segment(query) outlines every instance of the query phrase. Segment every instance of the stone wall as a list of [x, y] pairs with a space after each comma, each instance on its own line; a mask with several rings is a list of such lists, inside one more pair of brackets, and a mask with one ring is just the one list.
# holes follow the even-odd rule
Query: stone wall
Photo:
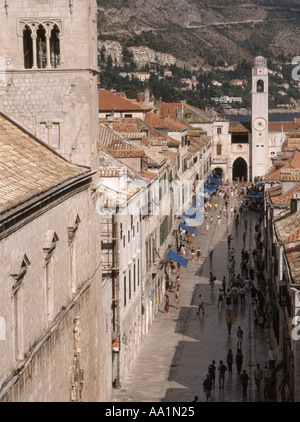
[[[0, 268], [1, 289], [0, 304], [1, 315], [6, 321], [6, 340], [0, 342], [0, 398], [5, 401], [67, 401], [80, 399], [79, 389], [75, 385], [75, 376], [80, 380], [83, 374], [82, 401], [106, 401], [110, 398], [111, 382], [109, 375], [111, 368], [111, 345], [106, 313], [102, 311], [101, 288], [101, 257], [97, 237], [99, 221], [94, 202], [89, 196], [89, 190], [85, 189], [45, 212], [4, 239], [0, 243], [0, 253], [3, 258]], [[16, 315], [14, 311], [14, 280], [11, 275], [19, 257], [25, 254], [30, 262], [19, 289], [19, 300], [21, 304], [19, 319], [20, 340], [23, 357], [16, 358], [15, 328], [16, 324]], [[47, 234], [56, 234], [57, 240], [49, 260], [51, 267], [51, 288], [47, 295], [45, 260], [49, 251], [45, 250]], [[74, 261], [72, 262], [68, 228], [78, 214], [80, 221], [72, 242]], [[79, 344], [75, 337], [76, 317], [78, 316]], [[51, 318], [47, 311], [51, 300]]]
[[[2, 12], [0, 19], [0, 44], [1, 48], [0, 85], [0, 107], [1, 111], [25, 125], [32, 132], [54, 148], [67, 159], [77, 164], [89, 166], [95, 169], [97, 165], [98, 115], [98, 73], [97, 60], [96, 1], [83, 0], [79, 2], [72, 2], [73, 6], [69, 6], [69, 2], [61, 0], [43, 1], [39, 0], [26, 2], [20, 1], [10, 2], [7, 16]], [[32, 35], [40, 24], [46, 29], [55, 23], [59, 26], [60, 62], [56, 68], [49, 66], [42, 68], [25, 68], [24, 58], [23, 35], [24, 27], [31, 27]]]

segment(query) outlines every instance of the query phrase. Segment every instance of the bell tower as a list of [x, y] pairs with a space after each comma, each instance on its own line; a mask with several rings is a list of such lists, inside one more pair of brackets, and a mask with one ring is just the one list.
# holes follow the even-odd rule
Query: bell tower
[[7, 0], [0, 5], [0, 55], [0, 110], [17, 121], [72, 163], [86, 166], [97, 169], [98, 113], [98, 79], [99, 75], [97, 61], [97, 7], [96, 0], [27, 0], [17, 1]]
[[259, 177], [263, 176], [267, 173], [269, 168], [268, 147], [268, 73], [267, 62], [265, 58], [261, 56], [259, 56], [254, 59], [254, 64], [252, 70], [252, 92], [251, 127], [252, 132], [251, 139], [251, 153], [252, 175], [252, 179], [254, 182], [255, 177]]

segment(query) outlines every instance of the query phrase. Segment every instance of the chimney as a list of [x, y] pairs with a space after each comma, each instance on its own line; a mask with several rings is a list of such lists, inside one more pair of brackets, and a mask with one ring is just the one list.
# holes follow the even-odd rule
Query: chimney
[[149, 105], [150, 101], [150, 89], [148, 88], [146, 88], [144, 94], [144, 104]]
[[112, 114], [108, 116], [107, 119], [107, 120], [109, 124], [108, 126], [112, 131], [114, 127], [114, 109], [112, 109], [111, 113]]

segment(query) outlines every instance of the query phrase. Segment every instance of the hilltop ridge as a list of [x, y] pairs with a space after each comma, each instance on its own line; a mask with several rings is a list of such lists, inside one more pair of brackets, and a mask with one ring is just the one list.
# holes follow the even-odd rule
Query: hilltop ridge
[[156, 0], [98, 0], [99, 14], [99, 39], [115, 39], [128, 46], [137, 45], [146, 45], [158, 51], [167, 52], [192, 65], [216, 62], [221, 59], [232, 63], [242, 58], [249, 60], [261, 53], [270, 59], [280, 55], [292, 57], [300, 54], [299, 44], [300, 34], [300, 9], [299, 2], [295, 0], [237, 0], [208, 0], [204, 1], [194, 0], [160, 0], [159, 4]]

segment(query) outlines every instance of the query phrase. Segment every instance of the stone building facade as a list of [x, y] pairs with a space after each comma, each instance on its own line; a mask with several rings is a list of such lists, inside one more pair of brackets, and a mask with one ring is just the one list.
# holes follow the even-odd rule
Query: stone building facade
[[98, 171], [98, 89], [96, 0], [86, 0], [77, 2], [30, 0], [24, 1], [6, 2], [0, 14], [1, 47], [0, 94], [1, 111], [10, 116], [1, 118], [1, 156], [4, 166], [1, 172], [0, 245], [1, 262], [0, 329], [0, 401], [109, 401], [111, 396], [111, 295], [107, 299], [101, 276], [100, 219], [96, 209]]
[[6, 11], [1, 12], [1, 42], [2, 67], [0, 71], [0, 98], [2, 111], [20, 122], [67, 159], [75, 164], [90, 165], [88, 157], [94, 161], [92, 168], [96, 168], [96, 155], [98, 135], [97, 113], [98, 101], [97, 34], [96, 1], [88, 0], [77, 2], [67, 2], [62, 0], [42, 1], [33, 1], [27, 2], [19, 1], [9, 2]]

